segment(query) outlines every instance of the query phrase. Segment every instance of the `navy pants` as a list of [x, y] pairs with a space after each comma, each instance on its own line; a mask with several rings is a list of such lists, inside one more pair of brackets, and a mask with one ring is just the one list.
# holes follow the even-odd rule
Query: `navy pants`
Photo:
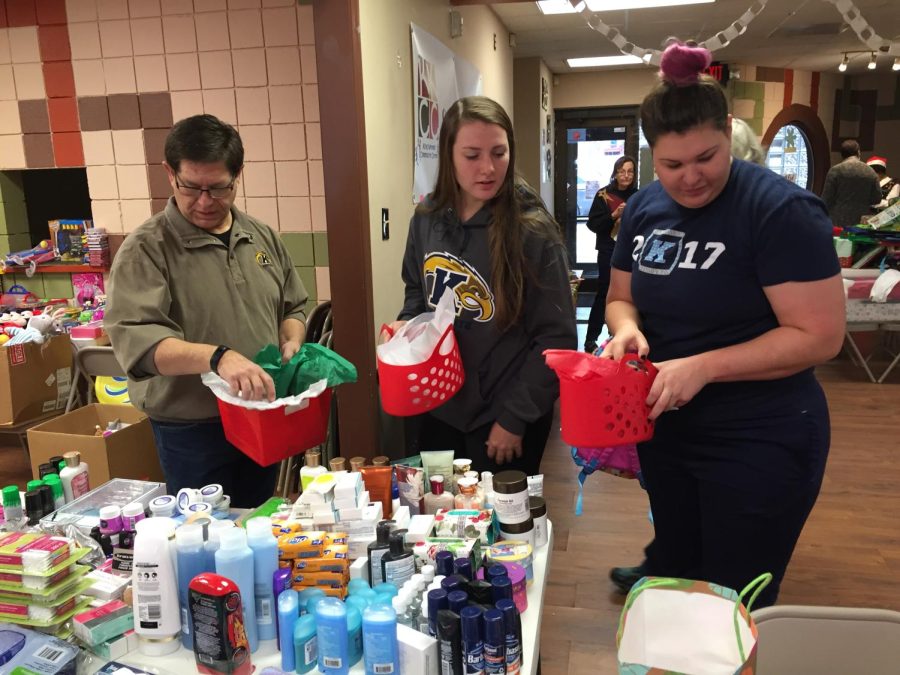
[[586, 331], [585, 346], [596, 343], [601, 333], [605, 320], [605, 306], [611, 278], [611, 251], [598, 251], [598, 266], [597, 291], [590, 312]]
[[221, 484], [225, 494], [230, 495], [232, 508], [253, 508], [260, 505], [273, 495], [279, 467], [277, 463], [269, 467], [262, 467], [226, 440], [221, 421], [176, 423], [151, 420], [160, 462], [165, 476], [168, 493], [175, 496], [180, 488], [200, 488], [211, 483]]
[[763, 407], [741, 406], [737, 409], [696, 401], [679, 410], [665, 413], [658, 419], [653, 440], [639, 445], [639, 456], [652, 508], [656, 538], [646, 550], [648, 572], [653, 575], [705, 580], [739, 590], [763, 572], [772, 572], [774, 581], [762, 592], [753, 607], [760, 608], [774, 604], [796, 543], [819, 493], [830, 443], [829, 417], [824, 394], [813, 378], [810, 385], [768, 401]]
[[553, 420], [553, 411], [528, 425], [522, 439], [522, 456], [502, 465], [497, 464], [486, 455], [486, 444], [493, 422], [468, 432], [461, 431], [450, 425], [427, 414], [422, 416], [418, 437], [416, 452], [423, 450], [455, 450], [455, 458], [464, 458], [472, 460], [472, 470], [497, 472], [513, 469], [521, 470], [530, 476], [540, 473], [540, 465]]

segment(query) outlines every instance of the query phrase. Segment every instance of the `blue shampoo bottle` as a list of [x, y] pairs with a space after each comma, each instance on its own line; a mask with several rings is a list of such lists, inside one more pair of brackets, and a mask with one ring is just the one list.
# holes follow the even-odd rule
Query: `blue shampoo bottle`
[[256, 620], [259, 640], [276, 640], [276, 609], [272, 586], [273, 575], [278, 570], [278, 549], [277, 540], [272, 532], [271, 520], [267, 517], [255, 517], [247, 521], [247, 542], [254, 555], [254, 589], [256, 608]]
[[187, 524], [175, 529], [175, 537], [179, 599], [182, 629], [181, 637], [183, 646], [189, 650], [193, 650], [193, 629], [190, 615], [188, 586], [194, 577], [206, 571], [206, 558], [203, 546], [203, 530], [199, 524]]
[[294, 626], [299, 617], [298, 595], [295, 590], [289, 589], [281, 592], [277, 600], [278, 615], [279, 647], [281, 654], [281, 669], [288, 672], [295, 670], [295, 658], [293, 642]]
[[348, 663], [349, 667], [353, 666], [363, 658], [362, 615], [358, 608], [352, 605], [345, 605], [347, 613], [348, 641]]
[[251, 653], [256, 651], [259, 645], [256, 621], [254, 583], [254, 560], [253, 553], [246, 543], [246, 535], [243, 529], [234, 527], [222, 530], [219, 536], [219, 547], [215, 554], [216, 573], [229, 579], [237, 585], [240, 591], [244, 622]]
[[312, 614], [306, 614], [299, 617], [294, 625], [293, 640], [294, 657], [296, 672], [300, 674], [308, 673], [314, 670], [318, 664], [316, 621]]
[[349, 642], [346, 606], [343, 602], [335, 598], [326, 597], [317, 601], [314, 607], [316, 622], [319, 671], [328, 675], [348, 675], [349, 669]]
[[367, 607], [363, 612], [362, 626], [364, 645], [364, 662], [366, 675], [376, 675], [389, 674], [400, 675], [396, 612], [387, 605], [378, 604]]

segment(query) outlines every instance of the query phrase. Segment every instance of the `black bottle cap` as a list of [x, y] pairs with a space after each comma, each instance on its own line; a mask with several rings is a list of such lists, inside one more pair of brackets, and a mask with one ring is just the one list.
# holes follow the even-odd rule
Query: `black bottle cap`
[[49, 463], [43, 463], [39, 465], [39, 478], [42, 479], [47, 475], [53, 473], [58, 475], [58, 464], [55, 468], [53, 464]]
[[108, 557], [112, 555], [113, 551], [113, 547], [111, 537], [107, 534], [101, 534], [99, 541], [100, 547], [104, 554]]
[[493, 607], [493, 591], [491, 583], [483, 580], [468, 581], [465, 585], [465, 589], [474, 603], [485, 605], [489, 607]]
[[55, 511], [55, 505], [52, 490], [48, 485], [41, 485], [37, 490], [41, 496], [43, 513], [46, 515]]
[[392, 556], [401, 556], [405, 554], [405, 535], [407, 531], [406, 529], [401, 529], [399, 530], [393, 530], [390, 534], [390, 540], [389, 544], [390, 548], [390, 552]]
[[26, 515], [30, 524], [36, 524], [43, 515], [43, 498], [39, 490], [32, 490], [25, 493], [25, 509]]
[[396, 522], [392, 520], [381, 520], [376, 527], [376, 539], [377, 543], [383, 545], [388, 544], [391, 531], [395, 528]]

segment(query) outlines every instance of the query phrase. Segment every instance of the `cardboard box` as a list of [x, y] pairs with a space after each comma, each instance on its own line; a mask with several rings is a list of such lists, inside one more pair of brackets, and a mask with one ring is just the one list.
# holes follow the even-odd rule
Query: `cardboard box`
[[[33, 475], [37, 478], [39, 465], [55, 455], [61, 455], [69, 451], [79, 451], [83, 462], [88, 462], [90, 483], [93, 488], [113, 478], [123, 478], [164, 482], [163, 473], [160, 465], [149, 419], [144, 413], [129, 405], [92, 404], [55, 418], [29, 429], [27, 433]], [[132, 425], [105, 437], [93, 435], [97, 425], [105, 429], [108, 422], [119, 419]]]
[[65, 408], [72, 382], [71, 372], [72, 364], [72, 347], [69, 335], [58, 335], [43, 344], [31, 343], [0, 347], [0, 424], [16, 424], [41, 417]]

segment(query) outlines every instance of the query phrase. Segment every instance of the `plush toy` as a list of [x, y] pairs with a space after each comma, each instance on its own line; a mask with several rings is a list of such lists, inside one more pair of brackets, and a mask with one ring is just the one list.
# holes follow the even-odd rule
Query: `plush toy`
[[6, 333], [12, 336], [7, 344], [12, 345], [33, 342], [40, 344], [44, 343], [50, 336], [61, 332], [60, 318], [66, 313], [64, 308], [52, 311], [49, 307], [41, 314], [32, 316], [24, 329], [18, 328], [7, 328]]

